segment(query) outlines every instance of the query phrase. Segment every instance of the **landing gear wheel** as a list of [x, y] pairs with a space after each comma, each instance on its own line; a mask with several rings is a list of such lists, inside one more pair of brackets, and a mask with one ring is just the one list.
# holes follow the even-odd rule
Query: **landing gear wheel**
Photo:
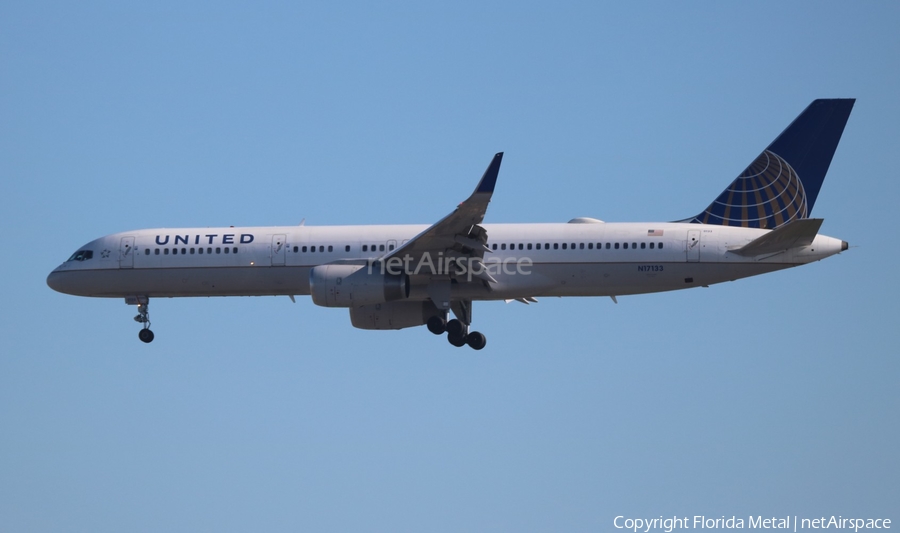
[[[149, 312], [149, 298], [144, 296], [143, 300], [138, 303], [138, 315], [134, 317], [135, 321], [143, 325], [142, 329], [139, 333], [139, 339], [145, 343], [150, 343], [154, 338], [153, 332], [149, 329], [150, 325]], [[126, 304], [130, 300], [126, 298]]]
[[145, 343], [149, 343], [153, 341], [154, 337], [154, 333], [149, 329], [142, 329], [139, 333], [139, 339]]
[[468, 344], [471, 348], [475, 350], [479, 350], [483, 349], [486, 345], [486, 337], [481, 333], [476, 331], [469, 333], [465, 339], [466, 344]]
[[448, 336], [454, 336], [459, 337], [465, 340], [466, 330], [467, 329], [459, 319], [453, 319], [448, 321], [446, 325], [446, 331], [448, 334]]
[[427, 327], [429, 331], [436, 335], [442, 335], [446, 330], [446, 323], [442, 317], [438, 316], [433, 316], [427, 320]]
[[456, 335], [449, 332], [447, 338], [450, 344], [456, 347], [462, 347], [466, 345], [466, 338], [460, 335]]

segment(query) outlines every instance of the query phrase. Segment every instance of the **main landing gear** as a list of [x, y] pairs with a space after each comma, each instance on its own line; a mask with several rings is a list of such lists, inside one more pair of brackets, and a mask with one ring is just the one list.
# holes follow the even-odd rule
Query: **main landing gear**
[[452, 346], [461, 347], [467, 345], [476, 350], [482, 350], [486, 345], [486, 337], [481, 333], [476, 331], [468, 332], [468, 325], [457, 319], [453, 319], [446, 321], [444, 317], [438, 316], [432, 316], [427, 323], [427, 327], [434, 335], [440, 335], [446, 332], [448, 341]]
[[142, 323], [143, 327], [139, 332], [139, 338], [142, 342], [147, 343], [153, 342], [154, 334], [150, 329], [150, 323], [148, 307], [149, 305], [149, 298], [145, 298], [143, 302], [137, 304], [139, 314], [134, 317], [135, 322]]

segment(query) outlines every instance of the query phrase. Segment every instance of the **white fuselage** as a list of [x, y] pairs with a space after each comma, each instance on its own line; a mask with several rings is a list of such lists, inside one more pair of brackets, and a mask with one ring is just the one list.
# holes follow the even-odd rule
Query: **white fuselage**
[[[746, 257], [730, 252], [767, 232], [761, 229], [682, 223], [596, 223], [484, 224], [491, 252], [483, 255], [496, 283], [454, 283], [452, 299], [490, 300], [556, 296], [612, 296], [676, 290], [734, 280], [816, 261], [842, 251], [843, 241], [818, 234], [811, 245], [761, 257]], [[153, 229], [112, 234], [92, 241], [78, 250], [91, 256], [68, 260], [51, 273], [47, 283], [57, 291], [75, 295], [99, 297], [165, 297], [283, 295], [310, 295], [310, 270], [317, 265], [378, 259], [426, 229], [428, 225], [386, 225], [382, 226], [308, 226]], [[409, 300], [426, 300], [429, 276], [411, 276]]]

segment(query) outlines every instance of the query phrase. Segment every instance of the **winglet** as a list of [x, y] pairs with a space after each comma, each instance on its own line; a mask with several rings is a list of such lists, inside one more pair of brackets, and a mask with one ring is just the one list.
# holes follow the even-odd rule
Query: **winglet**
[[503, 156], [503, 152], [501, 152], [496, 154], [486, 170], [474, 192], [477, 193], [493, 193], [498, 175]]
[[[502, 160], [503, 152], [495, 154], [474, 192], [464, 201], [459, 204], [454, 211], [408, 241], [379, 259], [384, 260], [393, 257], [412, 257], [414, 261], [419, 260], [425, 252], [442, 252], [450, 248], [462, 246], [471, 249], [471, 253], [480, 258], [485, 252], [489, 252], [485, 245], [484, 232], [482, 227], [476, 231], [474, 227], [482, 222], [493, 193]], [[485, 280], [492, 283], [497, 281], [491, 278]]]

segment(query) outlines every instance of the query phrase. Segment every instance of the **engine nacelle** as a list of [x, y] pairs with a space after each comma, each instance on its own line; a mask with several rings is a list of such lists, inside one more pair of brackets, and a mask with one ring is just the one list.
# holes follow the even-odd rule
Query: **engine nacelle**
[[370, 269], [365, 265], [319, 265], [310, 270], [310, 290], [313, 302], [318, 305], [326, 307], [351, 307], [389, 302], [408, 298], [410, 289], [408, 275], [392, 275], [381, 272], [376, 268]]
[[383, 303], [350, 308], [350, 316], [352, 325], [357, 328], [371, 330], [393, 330], [425, 325], [430, 317], [441, 314], [430, 300], [424, 301], [407, 301]]

